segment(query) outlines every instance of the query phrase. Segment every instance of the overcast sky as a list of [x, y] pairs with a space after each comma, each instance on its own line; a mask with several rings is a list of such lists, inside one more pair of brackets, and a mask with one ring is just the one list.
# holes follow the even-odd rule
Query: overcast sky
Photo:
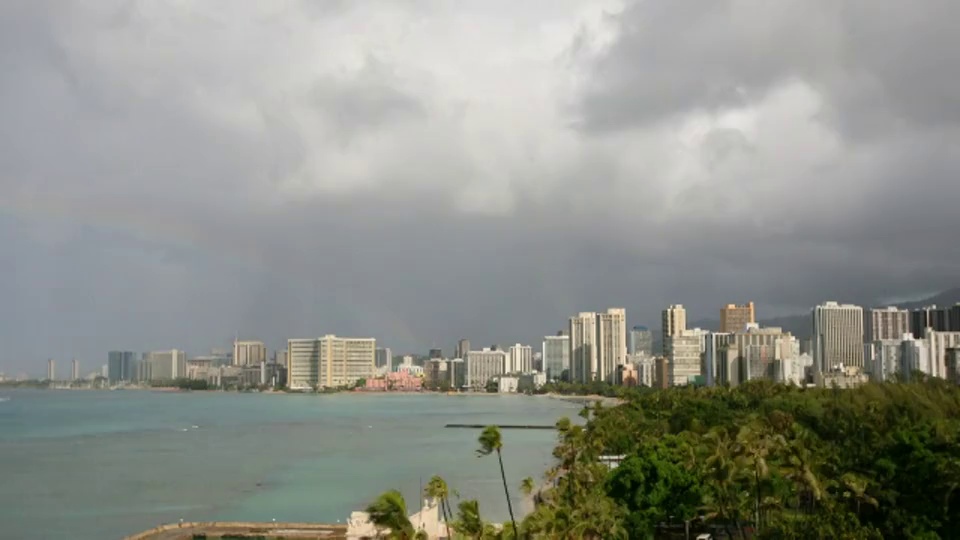
[[533, 343], [563, 327], [574, 312], [623, 306], [630, 324], [658, 325], [659, 311], [669, 303], [687, 304], [693, 318], [716, 315], [721, 304], [755, 300], [759, 316], [800, 312], [825, 299], [870, 303], [876, 298], [917, 296], [960, 284], [960, 40], [956, 33], [960, 4], [954, 0], [683, 0], [631, 2], [587, 0], [306, 0], [300, 1], [4, 0], [0, 10], [0, 371], [41, 373], [49, 356], [66, 365], [74, 355], [88, 372], [106, 361], [107, 350], [182, 348], [195, 355], [230, 342], [235, 333], [279, 348], [287, 338], [335, 334], [375, 337], [398, 352], [452, 347], [458, 337], [480, 344]]

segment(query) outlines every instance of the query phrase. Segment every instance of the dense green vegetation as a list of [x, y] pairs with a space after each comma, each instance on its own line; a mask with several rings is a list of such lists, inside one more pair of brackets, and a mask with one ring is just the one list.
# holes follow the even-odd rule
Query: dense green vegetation
[[[706, 531], [718, 538], [808, 539], [960, 538], [960, 389], [942, 380], [924, 380], [912, 383], [869, 384], [852, 390], [799, 388], [758, 381], [735, 388], [678, 388], [660, 391], [632, 390], [622, 395], [625, 404], [607, 409], [599, 404], [581, 413], [590, 420], [583, 427], [564, 419], [557, 423], [556, 465], [545, 474], [545, 489], [534, 493], [537, 508], [517, 525], [522, 538], [687, 538]], [[475, 501], [460, 501], [453, 529], [464, 538], [514, 538], [511, 526], [496, 529], [483, 521]], [[598, 459], [605, 454], [623, 456], [618, 467], [612, 470]], [[522, 490], [533, 493], [530, 483], [523, 481]]]
[[585, 383], [557, 382], [549, 382], [532, 392], [538, 394], [547, 394], [549, 393], [561, 395], [576, 396], [593, 396], [618, 397], [630, 391], [627, 388], [600, 381]]

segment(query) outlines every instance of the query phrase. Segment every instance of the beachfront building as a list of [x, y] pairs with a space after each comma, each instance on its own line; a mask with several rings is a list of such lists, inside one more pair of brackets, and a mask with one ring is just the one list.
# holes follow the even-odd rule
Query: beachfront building
[[518, 343], [509, 348], [508, 363], [505, 369], [505, 373], [528, 373], [533, 371], [533, 355], [532, 346], [524, 345]]
[[132, 382], [136, 380], [137, 376], [137, 366], [138, 362], [136, 353], [131, 351], [110, 351], [108, 354], [107, 377], [110, 384], [116, 384], [122, 382]]
[[359, 381], [373, 376], [375, 369], [375, 360], [376, 340], [372, 338], [344, 338], [333, 335], [327, 335], [320, 338], [296, 339], [288, 339], [288, 368], [289, 388], [294, 389], [312, 389], [322, 387], [331, 388], [354, 385]]
[[156, 351], [144, 353], [138, 367], [138, 380], [142, 382], [169, 381], [187, 377], [186, 360], [185, 351], [173, 349], [168, 351]]
[[548, 380], [554, 381], [560, 379], [564, 371], [569, 370], [570, 362], [570, 357], [569, 336], [560, 333], [554, 336], [545, 336], [542, 347], [543, 370], [546, 373]]
[[505, 373], [508, 360], [506, 351], [485, 348], [479, 351], [469, 351], [465, 360], [466, 366], [466, 375], [465, 386], [475, 390], [479, 390], [484, 389], [489, 381], [494, 378]]
[[260, 341], [235, 341], [234, 343], [232, 360], [234, 365], [241, 366], [249, 366], [253, 365], [257, 366], [267, 361], [267, 349], [264, 343]]

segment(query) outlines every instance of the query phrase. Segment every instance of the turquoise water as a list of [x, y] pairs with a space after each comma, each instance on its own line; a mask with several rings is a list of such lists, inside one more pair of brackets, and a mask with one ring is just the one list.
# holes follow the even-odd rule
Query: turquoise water
[[[438, 473], [465, 498], [478, 498], [485, 518], [503, 520], [507, 515], [496, 459], [475, 457], [477, 430], [442, 428], [447, 423], [553, 423], [563, 415], [576, 419], [577, 406], [544, 397], [505, 396], [371, 395], [340, 394], [320, 396], [217, 393], [112, 392], [0, 390], [0, 419], [0, 538], [30, 538], [113, 539], [161, 524], [181, 520], [343, 521], [386, 489], [401, 489], [412, 509], [418, 508], [419, 483]], [[508, 430], [504, 432], [504, 465], [514, 493], [514, 508], [522, 507], [516, 487], [524, 476], [540, 477], [550, 463], [555, 434], [546, 430]]]

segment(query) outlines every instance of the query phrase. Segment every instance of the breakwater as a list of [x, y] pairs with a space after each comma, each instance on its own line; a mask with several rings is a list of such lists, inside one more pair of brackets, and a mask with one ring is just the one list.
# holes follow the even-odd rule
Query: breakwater
[[[552, 430], [556, 429], [555, 425], [540, 425], [518, 424], [500, 424], [495, 426], [501, 429], [515, 429]], [[467, 424], [451, 423], [444, 426], [446, 428], [484, 429], [491, 424]]]

